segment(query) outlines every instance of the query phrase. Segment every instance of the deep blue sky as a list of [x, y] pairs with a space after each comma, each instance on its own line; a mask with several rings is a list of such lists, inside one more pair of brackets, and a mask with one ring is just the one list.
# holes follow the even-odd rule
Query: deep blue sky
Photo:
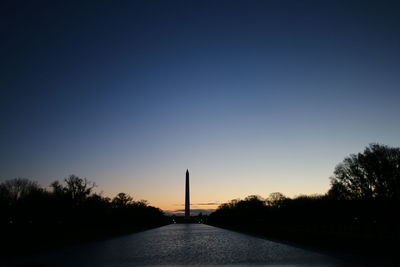
[[267, 195], [278, 190], [286, 195], [324, 193], [329, 187], [329, 178], [336, 164], [349, 154], [359, 152], [372, 141], [394, 146], [400, 146], [400, 5], [394, 1], [104, 1], [80, 3], [83, 1], [10, 1], [0, 4], [1, 33], [0, 52], [1, 121], [0, 142], [0, 181], [17, 177], [25, 177], [37, 180], [44, 185], [73, 173], [94, 180], [104, 192], [111, 195], [123, 191], [169, 210], [183, 203], [183, 185], [186, 168], [191, 171], [193, 201], [201, 204], [219, 202], [252, 194]]

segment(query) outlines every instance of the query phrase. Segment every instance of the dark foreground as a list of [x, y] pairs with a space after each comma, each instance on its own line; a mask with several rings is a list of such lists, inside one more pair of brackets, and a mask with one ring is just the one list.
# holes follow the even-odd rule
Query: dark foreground
[[[218, 227], [236, 232], [250, 235], [300, 248], [331, 256], [346, 262], [352, 266], [385, 267], [395, 267], [400, 266], [398, 261], [393, 252], [397, 248], [397, 244], [388, 244], [381, 242], [372, 245], [368, 243], [356, 243], [352, 240], [343, 240], [339, 245], [339, 239], [331, 240], [333, 239], [323, 240], [322, 234], [319, 238], [311, 237], [305, 238], [304, 236], [289, 229], [285, 235], [282, 228], [274, 232], [274, 228], [270, 230], [261, 229], [256, 226], [251, 228], [241, 227], [235, 227], [223, 225], [219, 225]], [[387, 247], [391, 247], [389, 252], [387, 251]]]
[[66, 248], [0, 263], [1, 266], [22, 266], [26, 265], [43, 266], [141, 266], [146, 265], [150, 266], [163, 265], [176, 266], [199, 265], [230, 265], [241, 266], [252, 265], [275, 266], [352, 266], [332, 257], [271, 241], [203, 224], [174, 224], [142, 232], [123, 236], [114, 239], [89, 243]]

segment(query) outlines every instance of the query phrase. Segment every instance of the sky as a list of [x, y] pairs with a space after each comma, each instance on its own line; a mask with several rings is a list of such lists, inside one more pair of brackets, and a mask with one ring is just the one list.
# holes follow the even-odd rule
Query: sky
[[192, 210], [214, 210], [220, 203], [250, 195], [266, 197], [273, 192], [280, 192], [290, 197], [302, 194], [322, 194], [328, 190], [334, 167], [350, 154], [360, 152], [372, 142], [400, 147], [400, 3], [391, 1], [220, 1], [3, 1], [0, 5], [0, 121], [0, 181], [21, 177], [35, 180], [44, 186], [73, 174], [87, 178], [98, 185], [96, 191], [110, 197], [125, 191], [136, 200], [145, 199], [166, 211], [183, 210], [185, 173], [188, 168], [190, 173]]

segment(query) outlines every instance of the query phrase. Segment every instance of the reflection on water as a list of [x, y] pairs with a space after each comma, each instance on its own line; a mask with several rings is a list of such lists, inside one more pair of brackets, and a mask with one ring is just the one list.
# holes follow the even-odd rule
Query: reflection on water
[[240, 266], [255, 265], [278, 266], [344, 266], [344, 264], [330, 257], [255, 237], [201, 224], [174, 224], [109, 240], [96, 242], [72, 247], [38, 255], [16, 261], [12, 264], [38, 264], [35, 266], [134, 266], [143, 265], [152, 266], [156, 265], [171, 266], [204, 265], [231, 265]]

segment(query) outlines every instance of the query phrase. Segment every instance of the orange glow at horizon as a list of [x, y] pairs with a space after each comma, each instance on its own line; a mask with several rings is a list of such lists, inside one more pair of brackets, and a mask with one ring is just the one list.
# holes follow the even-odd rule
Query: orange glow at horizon
[[[192, 214], [196, 214], [202, 210], [207, 213], [218, 208], [218, 206], [231, 200], [236, 199], [243, 199], [250, 195], [258, 195], [266, 199], [272, 192], [280, 192], [289, 197], [293, 197], [300, 195], [322, 194], [328, 191], [329, 185], [329, 179], [320, 179], [320, 184], [316, 183], [312, 184], [305, 184], [302, 179], [298, 174], [296, 179], [283, 178], [280, 174], [274, 179], [260, 179], [257, 172], [245, 180], [240, 178], [240, 173], [235, 176], [224, 177], [221, 173], [216, 172], [214, 177], [208, 177], [208, 179], [202, 179], [198, 177], [202, 174], [197, 174], [196, 170], [192, 170], [190, 178], [191, 208]], [[120, 179], [120, 182], [111, 186], [106, 185], [110, 190], [104, 195], [111, 198], [120, 192], [124, 192], [130, 195], [137, 201], [143, 199], [148, 201], [151, 206], [157, 207], [168, 213], [183, 213], [184, 207], [184, 186], [185, 170], [180, 174], [175, 175], [178, 177], [165, 178], [163, 183], [158, 186], [153, 184], [150, 178], [140, 180], [140, 184], [137, 179]], [[230, 181], [229, 186], [225, 185], [226, 181]], [[286, 181], [291, 181], [291, 183], [285, 182]], [[307, 176], [308, 180], [311, 177]]]

